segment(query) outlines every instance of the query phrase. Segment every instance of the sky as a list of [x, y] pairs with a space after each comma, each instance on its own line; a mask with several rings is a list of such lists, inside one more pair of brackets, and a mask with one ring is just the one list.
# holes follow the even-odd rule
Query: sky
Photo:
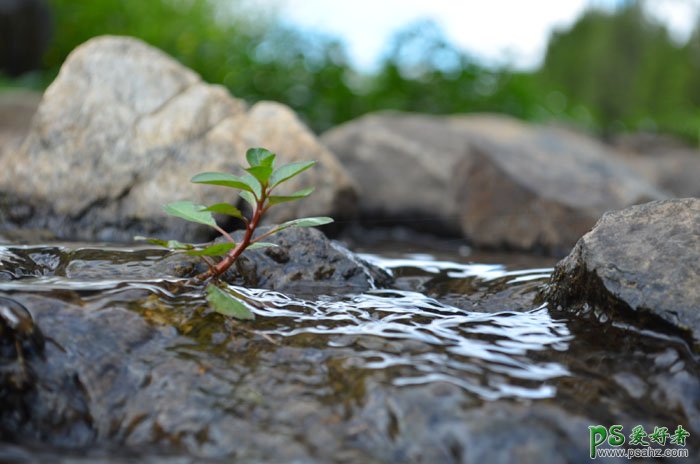
[[[280, 18], [293, 25], [340, 38], [346, 45], [350, 58], [359, 69], [370, 71], [376, 66], [391, 36], [403, 26], [419, 19], [428, 18], [434, 20], [443, 30], [448, 40], [486, 64], [509, 64], [519, 69], [531, 69], [537, 67], [542, 61], [548, 39], [552, 31], [570, 26], [587, 7], [613, 8], [625, 0], [258, 0], [277, 10]], [[668, 25], [673, 37], [680, 41], [688, 37], [700, 9], [700, 0], [646, 0], [646, 7], [648, 12]]]

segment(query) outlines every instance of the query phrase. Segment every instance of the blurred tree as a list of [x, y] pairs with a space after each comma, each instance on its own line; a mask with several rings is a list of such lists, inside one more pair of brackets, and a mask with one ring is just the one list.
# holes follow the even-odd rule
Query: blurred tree
[[544, 63], [540, 75], [544, 86], [568, 96], [570, 100], [569, 105], [584, 104], [606, 134], [625, 128], [636, 129], [655, 129], [660, 122], [689, 109], [689, 102], [687, 97], [689, 73], [687, 54], [682, 47], [673, 43], [666, 29], [646, 16], [641, 2], [627, 2], [624, 6], [613, 12], [589, 10], [568, 30], [554, 33], [550, 39]]
[[[698, 141], [700, 136], [700, 25], [687, 45], [674, 44], [665, 28], [645, 16], [642, 1], [628, 1], [615, 11], [589, 10], [569, 29], [552, 34], [542, 69], [537, 72], [521, 72], [484, 66], [449, 41], [435, 22], [421, 21], [408, 25], [391, 39], [377, 73], [362, 75], [352, 68], [342, 45], [333, 38], [285, 27], [277, 18], [255, 15], [239, 0], [47, 0], [53, 10], [55, 37], [46, 54], [43, 81], [47, 86], [71, 51], [89, 38], [104, 34], [136, 36], [161, 49], [202, 75], [204, 80], [225, 85], [237, 97], [253, 102], [266, 99], [287, 103], [317, 132], [371, 111], [386, 109], [443, 114], [479, 111], [501, 112], [530, 120], [561, 119], [609, 134], [622, 129], [666, 130]], [[0, 86], [9, 82], [0, 75]]]
[[432, 21], [422, 20], [406, 26], [393, 37], [379, 71], [372, 79], [371, 90], [363, 97], [372, 110], [387, 108], [399, 110], [433, 113], [456, 113], [474, 111], [501, 111], [525, 118], [534, 118], [538, 104], [536, 84], [527, 74], [514, 74], [506, 69], [490, 69], [480, 65], [472, 58], [457, 48], [447, 40], [440, 28]]
[[49, 0], [55, 15], [56, 37], [45, 57], [47, 82], [52, 80], [68, 54], [77, 46], [92, 37], [105, 34], [126, 35], [137, 37], [161, 49], [196, 71], [208, 82], [224, 84], [236, 96], [252, 102], [265, 99], [277, 100], [289, 104], [318, 131], [352, 117], [352, 106], [349, 102], [353, 95], [346, 83], [346, 75], [351, 72], [345, 53], [337, 42], [323, 36], [306, 34], [281, 26], [271, 19], [245, 17], [238, 10], [239, 2], [216, 0], [94, 0], [79, 3], [73, 0]]

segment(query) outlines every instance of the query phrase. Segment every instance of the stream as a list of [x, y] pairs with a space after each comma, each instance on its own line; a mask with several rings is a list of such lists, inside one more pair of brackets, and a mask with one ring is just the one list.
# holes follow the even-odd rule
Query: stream
[[[194, 287], [176, 293], [177, 279], [145, 278], [140, 269], [163, 256], [161, 251], [143, 247], [60, 243], [51, 245], [0, 245], [0, 295], [25, 305], [46, 338], [43, 354], [26, 354], [33, 384], [13, 391], [0, 390], [4, 411], [0, 431], [0, 462], [219, 462], [236, 458], [243, 462], [496, 462], [588, 462], [589, 425], [623, 425], [627, 433], [639, 423], [651, 431], [656, 425], [700, 431], [700, 363], [684, 338], [609, 319], [595, 312], [575, 315], [536, 303], [537, 291], [548, 282], [555, 260], [528, 255], [472, 253], [468, 250], [426, 249], [391, 243], [359, 250], [359, 257], [389, 272], [395, 278], [394, 288], [347, 294], [289, 295], [264, 289], [232, 287], [246, 298], [257, 319], [251, 322], [232, 321], [208, 309], [201, 289]], [[10, 369], [11, 361], [1, 359], [3, 373]]]

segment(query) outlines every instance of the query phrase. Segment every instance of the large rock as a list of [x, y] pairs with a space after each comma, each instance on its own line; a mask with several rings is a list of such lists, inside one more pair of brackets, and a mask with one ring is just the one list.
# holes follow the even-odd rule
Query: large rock
[[454, 118], [451, 123], [470, 138], [471, 156], [464, 158], [455, 170], [458, 184], [455, 198], [459, 205], [461, 225], [466, 235], [482, 246], [537, 250], [563, 255], [606, 211], [665, 197], [665, 193], [660, 191], [618, 162], [602, 144], [592, 138], [557, 127], [532, 127], [513, 119], [477, 117]]
[[362, 215], [371, 220], [379, 220], [379, 225], [385, 225], [390, 221], [416, 228], [459, 233], [458, 209], [450, 194], [454, 168], [467, 154], [467, 140], [449, 126], [447, 118], [426, 115], [391, 113], [380, 113], [365, 116], [330, 130], [322, 135], [321, 140], [333, 151], [357, 182], [361, 193], [360, 209]]
[[41, 95], [37, 93], [26, 91], [6, 91], [0, 93], [0, 159], [5, 152], [9, 152], [18, 148], [24, 140], [29, 130], [32, 119], [36, 111], [40, 101]]
[[605, 214], [592, 230], [581, 238], [569, 255], [557, 265], [545, 298], [556, 308], [575, 311], [594, 309], [610, 316], [631, 316], [637, 319], [657, 319], [690, 332], [696, 341], [700, 339], [700, 221], [700, 199], [674, 199], [645, 204]]
[[[147, 298], [130, 310], [120, 303], [98, 308], [93, 304], [82, 305], [37, 294], [20, 296], [13, 306], [30, 308], [37, 323], [52, 339], [37, 352], [27, 352], [25, 361], [34, 378], [30, 388], [13, 394], [17, 401], [5, 403], [0, 411], [0, 456], [4, 441], [25, 446], [33, 451], [17, 462], [52, 462], [68, 453], [107, 453], [99, 462], [124, 462], [144, 454], [144, 462], [171, 462], [147, 457], [168, 454], [178, 462], [208, 462], [214, 460], [257, 462], [331, 462], [341, 457], [348, 462], [519, 462], [532, 463], [585, 462], [587, 454], [586, 428], [593, 420], [551, 404], [526, 405], [505, 401], [482, 405], [457, 386], [437, 379], [425, 385], [396, 386], [385, 380], [381, 370], [358, 367], [348, 360], [363, 350], [343, 343], [341, 337], [322, 335], [281, 339], [275, 343], [257, 333], [265, 329], [252, 326], [244, 331], [225, 323], [219, 315], [184, 311]], [[275, 328], [283, 318], [270, 318], [268, 325]], [[121, 295], [137, 299], [139, 291]]]
[[435, 225], [452, 230], [459, 224], [465, 236], [477, 246], [537, 250], [558, 254], [567, 251], [582, 234], [586, 232], [605, 211], [665, 197], [664, 193], [653, 187], [614, 158], [610, 150], [591, 138], [558, 128], [530, 126], [509, 117], [490, 115], [453, 116], [445, 117], [386, 113], [367, 116], [329, 131], [321, 137], [359, 182], [362, 194], [361, 210], [365, 215], [393, 217], [410, 225], [424, 224], [430, 218]]
[[268, 219], [275, 222], [308, 215], [341, 215], [353, 211], [355, 196], [353, 184], [333, 155], [321, 145], [290, 109], [278, 103], [262, 102], [249, 107], [242, 101], [231, 97], [223, 87], [206, 84], [195, 74], [159, 51], [136, 39], [121, 37], [100, 37], [89, 41], [76, 49], [65, 62], [56, 80], [46, 91], [27, 140], [21, 150], [0, 158], [0, 191], [26, 198], [32, 204], [48, 204], [54, 212], [39, 225], [35, 217], [29, 224], [36, 227], [49, 226], [63, 236], [88, 239], [128, 240], [137, 232], [197, 240], [209, 237], [203, 229], [166, 218], [161, 204], [183, 199], [205, 203], [221, 201], [232, 194], [223, 188], [198, 186], [189, 182], [191, 175], [204, 171], [240, 171], [247, 147], [263, 146], [277, 152], [280, 163], [314, 158], [320, 162], [317, 166], [289, 182], [289, 190], [313, 185], [318, 190], [309, 199], [271, 210]]
[[[222, 277], [224, 281], [249, 287], [262, 288], [298, 295], [316, 295], [320, 293], [342, 293], [366, 291], [374, 287], [386, 287], [391, 281], [390, 276], [383, 270], [360, 259], [341, 244], [330, 240], [320, 230], [305, 228], [290, 228], [273, 235], [265, 240], [278, 246], [262, 249], [245, 251]], [[147, 272], [153, 276], [165, 274], [187, 277], [191, 277], [208, 269], [199, 258], [177, 253], [167, 257]], [[239, 231], [232, 235], [237, 242], [242, 239], [243, 231]]]

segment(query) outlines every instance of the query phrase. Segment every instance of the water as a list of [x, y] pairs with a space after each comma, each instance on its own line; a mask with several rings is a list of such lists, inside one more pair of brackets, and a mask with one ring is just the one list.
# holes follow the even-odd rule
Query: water
[[[200, 288], [177, 291], [178, 279], [152, 278], [145, 271], [163, 252], [139, 248], [60, 245], [30, 247], [0, 247], [0, 280], [0, 295], [11, 297], [36, 310], [37, 323], [62, 351], [72, 354], [70, 332], [87, 315], [129, 314], [154, 331], [124, 342], [130, 354], [116, 364], [132, 373], [115, 375], [114, 386], [136, 375], [145, 383], [129, 395], [146, 395], [160, 381], [173, 396], [144, 405], [126, 398], [108, 404], [115, 423], [103, 428], [92, 423], [90, 431], [57, 430], [54, 444], [62, 445], [61, 457], [70, 449], [104, 450], [116, 443], [154, 444], [151, 457], [177, 449], [177, 456], [238, 456], [268, 459], [341, 456], [394, 460], [422, 445], [423, 457], [442, 458], [425, 450], [442, 439], [433, 432], [452, 420], [477, 424], [495, 415], [489, 408], [502, 408], [513, 417], [534, 407], [554, 416], [546, 420], [558, 438], [568, 423], [681, 424], [700, 431], [698, 359], [681, 337], [641, 329], [597, 316], [556, 313], [534, 300], [552, 271], [552, 259], [509, 255], [466, 255], [438, 252], [405, 253], [375, 249], [360, 257], [390, 272], [397, 279], [393, 289], [374, 289], [360, 294], [297, 296], [255, 288], [230, 287], [242, 295], [257, 319], [250, 323], [233, 322], [209, 311]], [[241, 416], [249, 419], [235, 430], [267, 438], [251, 438], [243, 451], [216, 436]], [[199, 416], [184, 421], [198, 438], [192, 442], [173, 420], [161, 417], [171, 410], [184, 414], [190, 404], [197, 404], [192, 413]], [[50, 311], [48, 301], [57, 301], [70, 307], [71, 316], [63, 321]], [[74, 364], [87, 391], [100, 388], [97, 381]], [[35, 436], [16, 454], [37, 457], [35, 429], [28, 428]], [[468, 436], [459, 436], [459, 457], [475, 449]], [[587, 447], [587, 429], [580, 431], [580, 447]], [[176, 377], [189, 388], [168, 385]], [[97, 272], [76, 278], [86, 267]], [[65, 331], [41, 323], [65, 324]], [[260, 454], [261, 439], [271, 454]], [[429, 424], [420, 422], [438, 411]], [[91, 411], [101, 409], [91, 400]]]

